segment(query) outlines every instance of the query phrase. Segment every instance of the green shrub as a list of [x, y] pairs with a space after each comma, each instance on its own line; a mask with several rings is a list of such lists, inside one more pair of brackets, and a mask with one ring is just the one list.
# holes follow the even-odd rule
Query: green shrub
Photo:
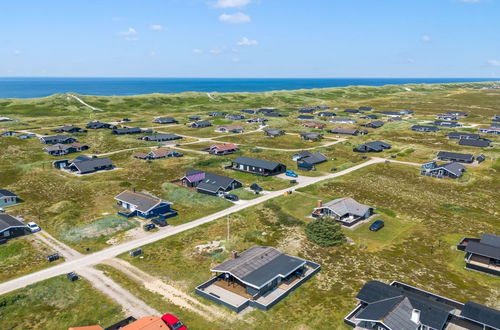
[[324, 218], [318, 218], [306, 226], [305, 231], [307, 238], [311, 241], [323, 247], [335, 246], [343, 244], [347, 240], [341, 230], [341, 225], [337, 222], [333, 220]]

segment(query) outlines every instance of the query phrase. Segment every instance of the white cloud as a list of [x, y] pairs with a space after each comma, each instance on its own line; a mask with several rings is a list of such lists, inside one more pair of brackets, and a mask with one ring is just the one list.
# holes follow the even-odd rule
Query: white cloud
[[235, 44], [238, 46], [254, 46], [258, 45], [258, 41], [256, 40], [248, 39], [247, 37], [243, 37]]
[[194, 49], [191, 51], [195, 54], [199, 54], [203, 53], [203, 50], [199, 49]]
[[433, 39], [428, 35], [422, 35], [420, 39], [421, 41], [425, 42], [429, 42]]
[[129, 27], [127, 31], [120, 32], [120, 35], [127, 36], [136, 35], [138, 34], [136, 30], [134, 28], [130, 27]]
[[222, 22], [228, 23], [235, 24], [249, 23], [251, 20], [250, 16], [240, 12], [236, 12], [238, 13], [230, 14], [223, 14], [219, 16], [219, 20]]
[[251, 3], [251, 0], [218, 0], [214, 3], [214, 7], [219, 8], [228, 8], [243, 7]]
[[217, 55], [223, 53], [223, 49], [219, 48], [212, 48], [214, 49], [210, 49], [209, 52], [210, 54]]
[[134, 28], [130, 27], [125, 31], [118, 33], [122, 36], [126, 38], [124, 39], [130, 41], [134, 41], [138, 40], [138, 36], [137, 38], [138, 33]]
[[500, 60], [492, 59], [490, 60], [488, 60], [487, 63], [492, 66], [499, 67], [500, 67]]
[[150, 25], [150, 29], [154, 31], [163, 31], [164, 29], [165, 28], [161, 25], [157, 24], [152, 24], [154, 25]]

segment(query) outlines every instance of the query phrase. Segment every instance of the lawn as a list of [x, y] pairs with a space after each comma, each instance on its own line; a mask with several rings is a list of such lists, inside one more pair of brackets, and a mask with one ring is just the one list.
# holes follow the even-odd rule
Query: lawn
[[55, 252], [53, 249], [39, 242], [39, 241], [28, 235], [18, 238], [9, 240], [6, 244], [0, 246], [0, 269], [3, 269], [0, 273], [0, 281], [4, 281], [16, 277], [20, 276], [48, 267], [62, 261], [62, 258], [58, 261], [50, 263], [46, 260], [47, 256]]
[[217, 138], [218, 141], [234, 143], [247, 146], [254, 147], [268, 148], [285, 149], [300, 149], [317, 147], [322, 145], [322, 142], [314, 142], [302, 141], [300, 137], [296, 135], [292, 135], [288, 134], [283, 136], [276, 137], [274, 138], [266, 137], [263, 132], [256, 132], [247, 134], [224, 137]]
[[126, 317], [116, 303], [93, 289], [90, 283], [83, 279], [72, 283], [62, 275], [26, 287], [4, 295], [0, 296], [0, 318], [3, 329], [47, 329], [62, 330], [74, 326], [84, 326], [100, 324], [106, 326], [111, 325]]

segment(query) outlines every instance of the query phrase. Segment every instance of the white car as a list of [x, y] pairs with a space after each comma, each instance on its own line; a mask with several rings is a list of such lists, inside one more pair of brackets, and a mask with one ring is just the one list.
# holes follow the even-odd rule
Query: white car
[[28, 229], [32, 232], [37, 232], [41, 230], [41, 228], [34, 222], [31, 222], [27, 223], [27, 225]]
[[0, 213], [6, 212], [5, 211], [5, 209], [1, 208], [0, 209]]

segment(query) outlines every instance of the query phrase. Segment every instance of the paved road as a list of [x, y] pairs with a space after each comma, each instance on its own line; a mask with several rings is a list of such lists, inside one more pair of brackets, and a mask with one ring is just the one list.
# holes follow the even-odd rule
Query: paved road
[[184, 224], [176, 226], [169, 226], [161, 228], [158, 232], [152, 233], [148, 236], [136, 239], [114, 246], [107, 248], [89, 255], [84, 255], [46, 269], [41, 270], [0, 284], [0, 295], [19, 289], [31, 284], [56, 276], [97, 264], [131, 250], [157, 241], [213, 221], [228, 215], [259, 204], [276, 197], [283, 195], [286, 191], [298, 189], [304, 187], [326, 180], [341, 176], [371, 165], [387, 161], [382, 158], [372, 158], [366, 162], [356, 165], [345, 170], [319, 177], [299, 177], [298, 184], [293, 187], [278, 191], [274, 191], [252, 200], [245, 201], [245, 203], [235, 205], [224, 210]]

